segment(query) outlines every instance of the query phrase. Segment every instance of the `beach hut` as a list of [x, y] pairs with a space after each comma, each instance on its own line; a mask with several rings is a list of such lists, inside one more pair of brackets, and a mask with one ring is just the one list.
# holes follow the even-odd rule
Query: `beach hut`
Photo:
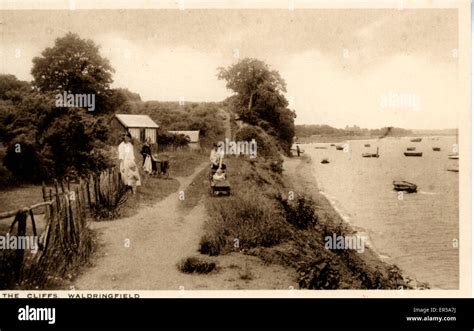
[[157, 143], [157, 131], [159, 127], [148, 115], [140, 115], [120, 114], [116, 114], [112, 121], [112, 125], [130, 133], [132, 137], [141, 142], [144, 142], [146, 138], [150, 138], [152, 144]]
[[190, 141], [189, 145], [188, 146], [192, 149], [198, 149], [200, 148], [200, 144], [199, 135], [200, 131], [198, 130], [192, 130], [190, 131], [167, 131], [170, 133], [180, 135], [178, 134], [182, 134], [189, 137]]

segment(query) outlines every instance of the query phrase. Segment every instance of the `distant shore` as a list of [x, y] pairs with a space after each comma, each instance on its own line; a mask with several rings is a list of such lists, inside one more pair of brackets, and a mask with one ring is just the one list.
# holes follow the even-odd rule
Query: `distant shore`
[[[356, 135], [327, 135], [323, 136], [299, 137], [296, 143], [306, 144], [304, 143], [339, 143], [350, 140], [372, 140], [386, 138], [378, 136], [370, 135], [364, 136]], [[398, 139], [407, 138], [416, 138], [414, 137], [430, 138], [444, 136], [456, 136], [451, 134], [441, 135], [438, 134], [434, 135], [420, 135], [412, 134], [414, 135], [396, 136], [387, 136], [387, 138], [394, 138]]]

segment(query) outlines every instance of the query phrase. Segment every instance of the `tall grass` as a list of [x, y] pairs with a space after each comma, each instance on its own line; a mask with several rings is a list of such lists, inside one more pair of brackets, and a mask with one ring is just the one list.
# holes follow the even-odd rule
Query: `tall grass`
[[203, 236], [200, 243], [200, 252], [204, 254], [214, 255], [223, 254], [237, 250], [246, 250], [255, 247], [269, 247], [280, 243], [290, 237], [290, 229], [279, 209], [277, 204], [272, 202], [256, 192], [245, 192], [229, 198], [221, 200], [217, 203], [210, 204], [209, 211], [211, 217], [206, 224], [206, 235]]

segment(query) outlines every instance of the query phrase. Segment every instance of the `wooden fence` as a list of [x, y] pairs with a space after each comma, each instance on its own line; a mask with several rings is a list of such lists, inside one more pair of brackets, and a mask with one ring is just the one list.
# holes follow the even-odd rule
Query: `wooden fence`
[[[12, 236], [16, 235], [19, 239], [27, 234], [28, 217], [31, 221], [31, 229], [29, 233], [38, 239], [38, 250], [28, 253], [24, 248], [0, 252], [0, 289], [16, 284], [21, 288], [37, 287], [42, 288], [47, 287], [48, 279], [53, 276], [60, 277], [79, 264], [87, 262], [94, 248], [94, 239], [88, 225], [88, 221], [116, 217], [126, 198], [126, 188], [121, 180], [118, 169], [113, 168], [96, 175], [92, 175], [75, 182], [65, 181], [54, 181], [54, 185], [48, 189], [43, 183], [42, 192], [44, 201], [30, 206], [11, 211], [0, 213], [0, 221], [15, 216], [8, 233]], [[41, 207], [45, 208], [44, 218], [45, 222], [44, 229], [41, 234], [37, 234], [37, 224], [33, 210]]]

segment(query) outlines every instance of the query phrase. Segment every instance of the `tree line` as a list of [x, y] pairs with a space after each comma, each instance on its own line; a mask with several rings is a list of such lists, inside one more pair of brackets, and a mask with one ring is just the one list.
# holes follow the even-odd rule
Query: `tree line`
[[[115, 113], [136, 114], [147, 114], [160, 125], [157, 143], [183, 146], [189, 142], [185, 137], [175, 137], [166, 130], [199, 130], [202, 145], [208, 146], [224, 137], [223, 119], [216, 115], [221, 107], [230, 107], [244, 123], [259, 127], [277, 140], [282, 150], [289, 153], [295, 132], [294, 119], [296, 115], [289, 107], [285, 96], [286, 84], [277, 71], [270, 69], [268, 65], [258, 59], [244, 59], [227, 68], [217, 68], [217, 78], [225, 80], [228, 88], [235, 94], [222, 102], [197, 103], [185, 102], [183, 106], [175, 102], [142, 101], [140, 95], [123, 88], [112, 88], [114, 70], [107, 59], [100, 55], [98, 46], [92, 40], [80, 38], [77, 34], [68, 33], [64, 36], [56, 39], [54, 45], [43, 50], [40, 55], [34, 58], [31, 73], [34, 79], [30, 82], [18, 80], [14, 75], [0, 75], [0, 170], [1, 184], [6, 184], [8, 178], [18, 182], [38, 182], [52, 178], [77, 177], [100, 171], [111, 166], [113, 162], [111, 146], [117, 143], [117, 136], [111, 132], [110, 123]], [[55, 101], [58, 95], [66, 92], [73, 95], [94, 95], [94, 111], [88, 111], [86, 107], [58, 105]]]
[[327, 125], [318, 125], [296, 125], [296, 131], [295, 129], [296, 136], [300, 137], [323, 136], [370, 136], [374, 137], [397, 136], [404, 136], [411, 135], [412, 131], [407, 129], [392, 127], [385, 127], [378, 129], [373, 129], [361, 128], [355, 125], [351, 127], [347, 126], [344, 128], [335, 128], [331, 126]]

